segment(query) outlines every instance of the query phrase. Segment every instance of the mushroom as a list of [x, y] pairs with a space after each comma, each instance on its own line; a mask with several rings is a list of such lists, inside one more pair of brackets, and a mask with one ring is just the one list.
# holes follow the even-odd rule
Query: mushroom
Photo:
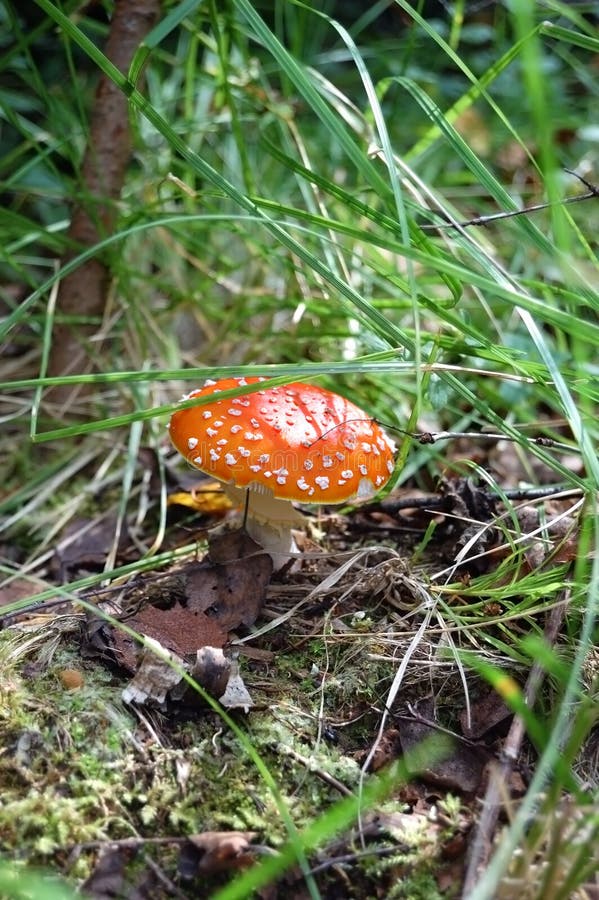
[[[226, 492], [237, 505], [247, 505], [246, 530], [270, 554], [277, 568], [298, 550], [290, 529], [303, 526], [304, 517], [292, 506], [292, 502], [335, 504], [369, 497], [386, 483], [394, 469], [394, 444], [376, 422], [346, 398], [320, 387], [299, 382], [283, 386], [268, 387], [268, 378], [248, 377], [207, 381], [203, 388], [190, 392], [183, 400], [211, 396], [212, 402], [175, 411], [168, 426], [172, 443], [190, 464], [222, 482]], [[263, 381], [265, 387], [253, 393], [231, 399], [217, 399], [220, 392]]]

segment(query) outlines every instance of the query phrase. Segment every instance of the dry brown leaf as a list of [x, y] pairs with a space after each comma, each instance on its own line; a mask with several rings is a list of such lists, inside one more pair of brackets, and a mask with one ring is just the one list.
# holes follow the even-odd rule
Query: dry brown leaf
[[510, 710], [495, 690], [490, 690], [470, 704], [470, 725], [468, 725], [468, 717], [465, 709], [460, 715], [460, 722], [463, 734], [469, 738], [479, 738], [512, 715]]
[[190, 836], [182, 848], [179, 863], [179, 872], [182, 878], [190, 879], [199, 874], [209, 874], [243, 868], [252, 864], [255, 858], [255, 854], [250, 842], [257, 836], [256, 832], [227, 831], [223, 832], [208, 831], [203, 833]]
[[[419, 779], [429, 784], [451, 790], [457, 790], [467, 793], [475, 793], [481, 784], [485, 767], [490, 757], [483, 748], [473, 748], [456, 739], [451, 753], [440, 760], [423, 768], [419, 766], [413, 770]], [[438, 730], [431, 725], [417, 719], [409, 720], [402, 720], [399, 730], [401, 746], [404, 753], [415, 750], [427, 739], [432, 741], [439, 736]], [[443, 733], [443, 739], [447, 741], [447, 736]]]

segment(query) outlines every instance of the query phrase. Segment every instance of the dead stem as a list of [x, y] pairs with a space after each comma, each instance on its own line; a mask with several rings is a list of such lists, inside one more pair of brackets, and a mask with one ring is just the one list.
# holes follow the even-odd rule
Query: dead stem
[[[467, 900], [475, 886], [490, 857], [493, 838], [502, 806], [501, 799], [505, 791], [518, 756], [525, 733], [525, 725], [521, 716], [515, 715], [504, 745], [501, 764], [491, 775], [486, 793], [482, 803], [482, 811], [469, 847], [466, 872], [462, 890], [462, 900]], [[544, 636], [549, 646], [554, 646], [568, 603], [568, 597], [564, 597], [563, 601], [552, 609], [544, 631]], [[541, 662], [535, 662], [531, 669], [525, 688], [525, 699], [527, 707], [532, 708], [545, 673]]]

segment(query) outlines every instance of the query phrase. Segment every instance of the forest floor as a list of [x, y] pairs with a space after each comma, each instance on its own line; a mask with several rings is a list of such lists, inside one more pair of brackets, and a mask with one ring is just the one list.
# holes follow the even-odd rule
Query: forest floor
[[[561, 578], [571, 559], [576, 524], [568, 514], [573, 498], [520, 502], [517, 512], [529, 533], [541, 513], [558, 524], [524, 546], [518, 573], [511, 568], [510, 603], [470, 593], [471, 576], [495, 578], [506, 554], [503, 501], [487, 486], [448, 471], [430, 495], [406, 487], [383, 500], [354, 508], [312, 510], [300, 541], [301, 561], [273, 574], [271, 561], [239, 528], [240, 516], [211, 483], [166, 462], [171, 494], [164, 543], [168, 564], [127, 575], [154, 528], [157, 503], [151, 475], [156, 461], [149, 451], [140, 459], [139, 478], [147, 516], [121, 531], [113, 564], [124, 573], [105, 586], [100, 579], [117, 532], [114, 491], [110, 489], [64, 529], [47, 555], [42, 601], [4, 619], [0, 640], [3, 674], [0, 838], [4, 855], [60, 873], [87, 896], [215, 896], [236, 871], [274, 853], [290, 840], [290, 826], [301, 834], [344, 797], [363, 807], [358, 826], [345, 827], [342, 814], [325, 841], [310, 848], [305, 861], [323, 897], [457, 897], [475, 840], [480, 840], [478, 818], [483, 800], [501, 775], [501, 806], [523, 794], [534, 765], [535, 750], [527, 740], [514, 742], [514, 715], [507, 702], [510, 688], [525, 680], [530, 663], [506, 660], [505, 684], [494, 689], [463, 661], [472, 646], [484, 660], [486, 641], [495, 661], [507, 628], [528, 629], [536, 610], [510, 615], [531, 567], [545, 568], [549, 579]], [[507, 485], [518, 481], [520, 462], [511, 443], [486, 442], [487, 448], [461, 446], [489, 466], [502, 467]], [[305, 870], [296, 864], [256, 895], [266, 898], [309, 896]], [[0, 596], [3, 605], [33, 593], [30, 578], [10, 580]], [[556, 628], [562, 620], [564, 603], [536, 619], [536, 627]], [[471, 606], [478, 627], [469, 633], [463, 618]], [[461, 628], [452, 626], [452, 608], [460, 608]], [[374, 780], [379, 784], [376, 802], [367, 793]], [[527, 877], [524, 860], [512, 886]], [[3, 551], [25, 555], [15, 541]], [[504, 765], [508, 742], [515, 755]]]

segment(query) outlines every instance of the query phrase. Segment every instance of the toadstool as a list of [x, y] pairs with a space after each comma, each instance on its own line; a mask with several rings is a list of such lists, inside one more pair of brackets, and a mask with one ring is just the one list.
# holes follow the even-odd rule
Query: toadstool
[[[267, 378], [247, 377], [207, 381], [203, 388], [190, 392], [183, 400], [211, 396], [210, 402], [176, 411], [169, 422], [170, 437], [175, 447], [191, 465], [221, 481], [227, 494], [239, 505], [247, 504], [246, 530], [272, 556], [276, 566], [297, 549], [291, 533], [291, 527], [300, 527], [304, 519], [291, 502], [335, 504], [370, 496], [387, 482], [394, 468], [395, 445], [376, 422], [346, 398], [317, 386], [301, 383], [269, 387]], [[254, 393], [229, 399], [218, 399], [219, 392], [263, 381], [264, 387]]]

